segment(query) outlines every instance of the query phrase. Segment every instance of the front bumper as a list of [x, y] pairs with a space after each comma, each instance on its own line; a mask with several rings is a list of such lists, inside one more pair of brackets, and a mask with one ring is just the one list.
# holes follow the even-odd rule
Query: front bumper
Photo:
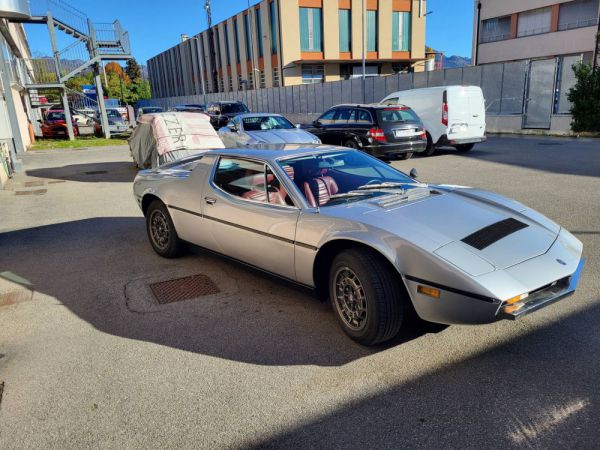
[[[503, 320], [515, 320], [552, 304], [573, 294], [577, 287], [585, 261], [581, 252], [581, 243], [569, 233], [562, 230], [555, 242], [545, 254], [527, 260], [506, 269], [499, 269], [485, 275], [464, 277], [462, 283], [457, 276], [456, 281], [426, 280], [424, 275], [420, 278], [406, 275], [404, 279], [417, 314], [424, 320], [446, 324], [483, 324]], [[419, 286], [431, 287], [439, 290], [439, 298], [433, 298], [419, 292]], [[521, 294], [527, 297], [515, 302], [515, 297]]]
[[419, 153], [425, 151], [427, 143], [425, 140], [414, 140], [416, 141], [397, 142], [385, 144], [371, 145], [364, 146], [363, 149], [375, 157], [388, 157], [408, 153]]

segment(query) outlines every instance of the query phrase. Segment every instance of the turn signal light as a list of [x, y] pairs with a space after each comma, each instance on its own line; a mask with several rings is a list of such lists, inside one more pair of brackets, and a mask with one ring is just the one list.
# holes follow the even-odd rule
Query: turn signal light
[[520, 309], [525, 305], [521, 304], [516, 304], [514, 305], [509, 305], [505, 306], [502, 308], [504, 313], [510, 314]]
[[374, 127], [369, 130], [368, 135], [370, 137], [374, 140], [380, 142], [387, 142], [384, 131], [380, 128], [378, 128]]
[[417, 290], [417, 292], [431, 297], [434, 298], [440, 298], [441, 293], [440, 290], [431, 287], [420, 285], [418, 285]]
[[505, 304], [509, 305], [513, 305], [513, 304], [518, 302], [528, 297], [528, 294], [526, 293], [524, 294], [518, 295], [509, 299], [505, 301]]

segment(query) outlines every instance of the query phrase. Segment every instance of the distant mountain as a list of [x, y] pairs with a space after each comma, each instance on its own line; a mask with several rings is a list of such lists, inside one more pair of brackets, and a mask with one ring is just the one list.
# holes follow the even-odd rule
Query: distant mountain
[[453, 56], [444, 57], [444, 68], [454, 68], [463, 67], [471, 65], [471, 58], [464, 57], [455, 55], [451, 55]]

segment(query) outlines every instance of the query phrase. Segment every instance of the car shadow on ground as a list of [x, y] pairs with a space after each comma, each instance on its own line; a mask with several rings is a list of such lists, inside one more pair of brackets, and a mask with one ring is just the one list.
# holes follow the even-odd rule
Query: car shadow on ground
[[593, 335], [600, 319], [600, 307], [595, 304], [562, 320], [531, 331], [517, 340], [512, 340], [459, 361], [420, 375], [393, 387], [337, 408], [328, 414], [288, 429], [275, 436], [252, 444], [257, 448], [438, 448], [442, 441], [445, 448], [484, 448], [492, 445], [497, 448], [597, 448], [600, 393], [598, 386], [600, 360], [592, 349], [596, 347], [581, 336]]
[[138, 170], [133, 162], [97, 162], [99, 163], [77, 164], [69, 165], [58, 167], [52, 167], [33, 169], [28, 169], [25, 174], [30, 177], [83, 182], [118, 182], [129, 183], [133, 181], [136, 175]]
[[[571, 138], [552, 139], [544, 138], [505, 138], [498, 140], [492, 137], [485, 143], [478, 144], [469, 152], [459, 152], [451, 148], [438, 148], [432, 157], [439, 156], [453, 155], [497, 163], [546, 172], [569, 175], [600, 177], [600, 160], [597, 156], [596, 146], [600, 146], [600, 139], [594, 140], [579, 140]], [[538, 152], [536, 156], [532, 158], [532, 151]], [[528, 151], [519, 151], [521, 149]]]
[[[379, 347], [369, 348], [355, 343], [342, 332], [329, 306], [303, 290], [205, 251], [194, 250], [188, 256], [172, 260], [163, 259], [155, 254], [147, 241], [144, 218], [138, 217], [105, 217], [62, 223], [0, 234], [0, 246], [11, 263], [0, 264], [0, 273], [7, 272], [30, 282], [32, 290], [53, 297], [79, 317], [100, 331], [130, 339], [146, 341], [179, 349], [225, 359], [263, 365], [305, 365], [338, 366], [420, 337], [427, 333], [438, 333], [442, 328], [417, 322], [407, 327], [394, 340]], [[219, 294], [159, 306], [149, 287], [151, 283], [179, 278], [200, 273], [208, 275], [220, 290]]]

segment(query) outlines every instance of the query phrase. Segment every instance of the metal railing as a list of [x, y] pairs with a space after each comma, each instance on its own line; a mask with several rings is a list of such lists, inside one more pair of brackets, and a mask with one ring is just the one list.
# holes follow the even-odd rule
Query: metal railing
[[124, 31], [119, 21], [117, 20], [112, 23], [94, 23], [93, 26], [99, 53], [104, 54], [130, 54], [130, 49], [129, 36], [128, 32]]
[[59, 82], [55, 60], [51, 57], [45, 57], [43, 58], [25, 59], [22, 63], [31, 68], [33, 74], [32, 81], [36, 84], [54, 84]]
[[558, 31], [563, 31], [573, 29], [598, 25], [598, 18], [591, 17], [593, 18], [579, 20], [577, 21], [565, 23], [559, 23], [558, 27]]
[[88, 35], [89, 31], [87, 23], [87, 16], [81, 11], [62, 0], [30, 0], [30, 9], [33, 16], [45, 16], [51, 13], [54, 19], [67, 26], [84, 35]]

